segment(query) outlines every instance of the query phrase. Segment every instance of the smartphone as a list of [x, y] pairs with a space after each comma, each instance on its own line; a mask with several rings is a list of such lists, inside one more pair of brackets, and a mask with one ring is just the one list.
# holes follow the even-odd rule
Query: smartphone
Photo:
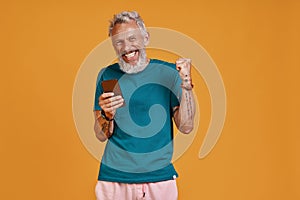
[[102, 83], [101, 84], [104, 92], [112, 92], [116, 95], [115, 96], [121, 95], [122, 97], [122, 93], [117, 79], [112, 79], [110, 80], [106, 80], [102, 81]]

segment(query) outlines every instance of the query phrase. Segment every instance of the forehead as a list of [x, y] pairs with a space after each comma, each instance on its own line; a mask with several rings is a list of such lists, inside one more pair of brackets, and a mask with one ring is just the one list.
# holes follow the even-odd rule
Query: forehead
[[135, 21], [133, 20], [128, 21], [130, 22], [120, 23], [116, 24], [112, 30], [112, 36], [125, 32], [131, 31], [134, 30], [139, 29], [139, 28]]

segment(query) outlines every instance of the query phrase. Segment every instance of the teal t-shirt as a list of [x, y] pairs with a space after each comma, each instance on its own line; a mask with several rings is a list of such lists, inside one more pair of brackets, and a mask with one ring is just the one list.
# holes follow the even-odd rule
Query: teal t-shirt
[[144, 70], [135, 74], [127, 74], [122, 71], [117, 63], [109, 66], [99, 72], [95, 96], [94, 110], [101, 110], [98, 99], [103, 92], [101, 84], [102, 80], [118, 79], [119, 84], [125, 101], [125, 106], [118, 108], [114, 120], [114, 131], [112, 136], [107, 142], [101, 162], [98, 180], [127, 183], [136, 183], [155, 182], [174, 179], [173, 178], [178, 175], [171, 162], [173, 153], [173, 137], [172, 108], [179, 105], [181, 94], [181, 80], [174, 64], [158, 60], [150, 60], [150, 62]]

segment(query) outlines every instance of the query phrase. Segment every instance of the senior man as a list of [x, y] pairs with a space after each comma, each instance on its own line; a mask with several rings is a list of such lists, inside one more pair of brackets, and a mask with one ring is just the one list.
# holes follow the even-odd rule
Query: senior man
[[[175, 64], [156, 59], [147, 58], [145, 47], [149, 44], [149, 34], [142, 19], [137, 12], [124, 11], [113, 16], [109, 28], [109, 35], [119, 61], [101, 70], [98, 75], [94, 106], [95, 124], [94, 128], [96, 136], [101, 142], [108, 141], [101, 161], [97, 184], [95, 189], [97, 200], [145, 199], [160, 200], [176, 200], [178, 196], [176, 181], [177, 173], [171, 161], [173, 152], [173, 119], [180, 132], [187, 134], [192, 131], [195, 111], [194, 98], [193, 99], [190, 59], [179, 58]], [[106, 91], [102, 83], [107, 80], [118, 80], [115, 86], [120, 88], [122, 94], [116, 95], [115, 90]]]

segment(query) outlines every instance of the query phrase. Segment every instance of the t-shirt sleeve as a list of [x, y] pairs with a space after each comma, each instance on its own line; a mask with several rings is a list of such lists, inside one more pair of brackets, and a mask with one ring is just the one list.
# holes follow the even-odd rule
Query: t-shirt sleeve
[[171, 99], [171, 107], [174, 108], [175, 106], [179, 106], [181, 98], [182, 92], [181, 83], [181, 79], [178, 72], [176, 70], [174, 73], [174, 84], [172, 88]]
[[96, 85], [95, 97], [94, 102], [94, 110], [101, 110], [101, 107], [99, 105], [99, 98], [102, 93], [103, 93], [103, 89], [102, 88], [101, 83], [103, 79], [103, 76], [102, 76], [105, 70], [106, 69], [102, 69], [99, 73], [97, 78]]

